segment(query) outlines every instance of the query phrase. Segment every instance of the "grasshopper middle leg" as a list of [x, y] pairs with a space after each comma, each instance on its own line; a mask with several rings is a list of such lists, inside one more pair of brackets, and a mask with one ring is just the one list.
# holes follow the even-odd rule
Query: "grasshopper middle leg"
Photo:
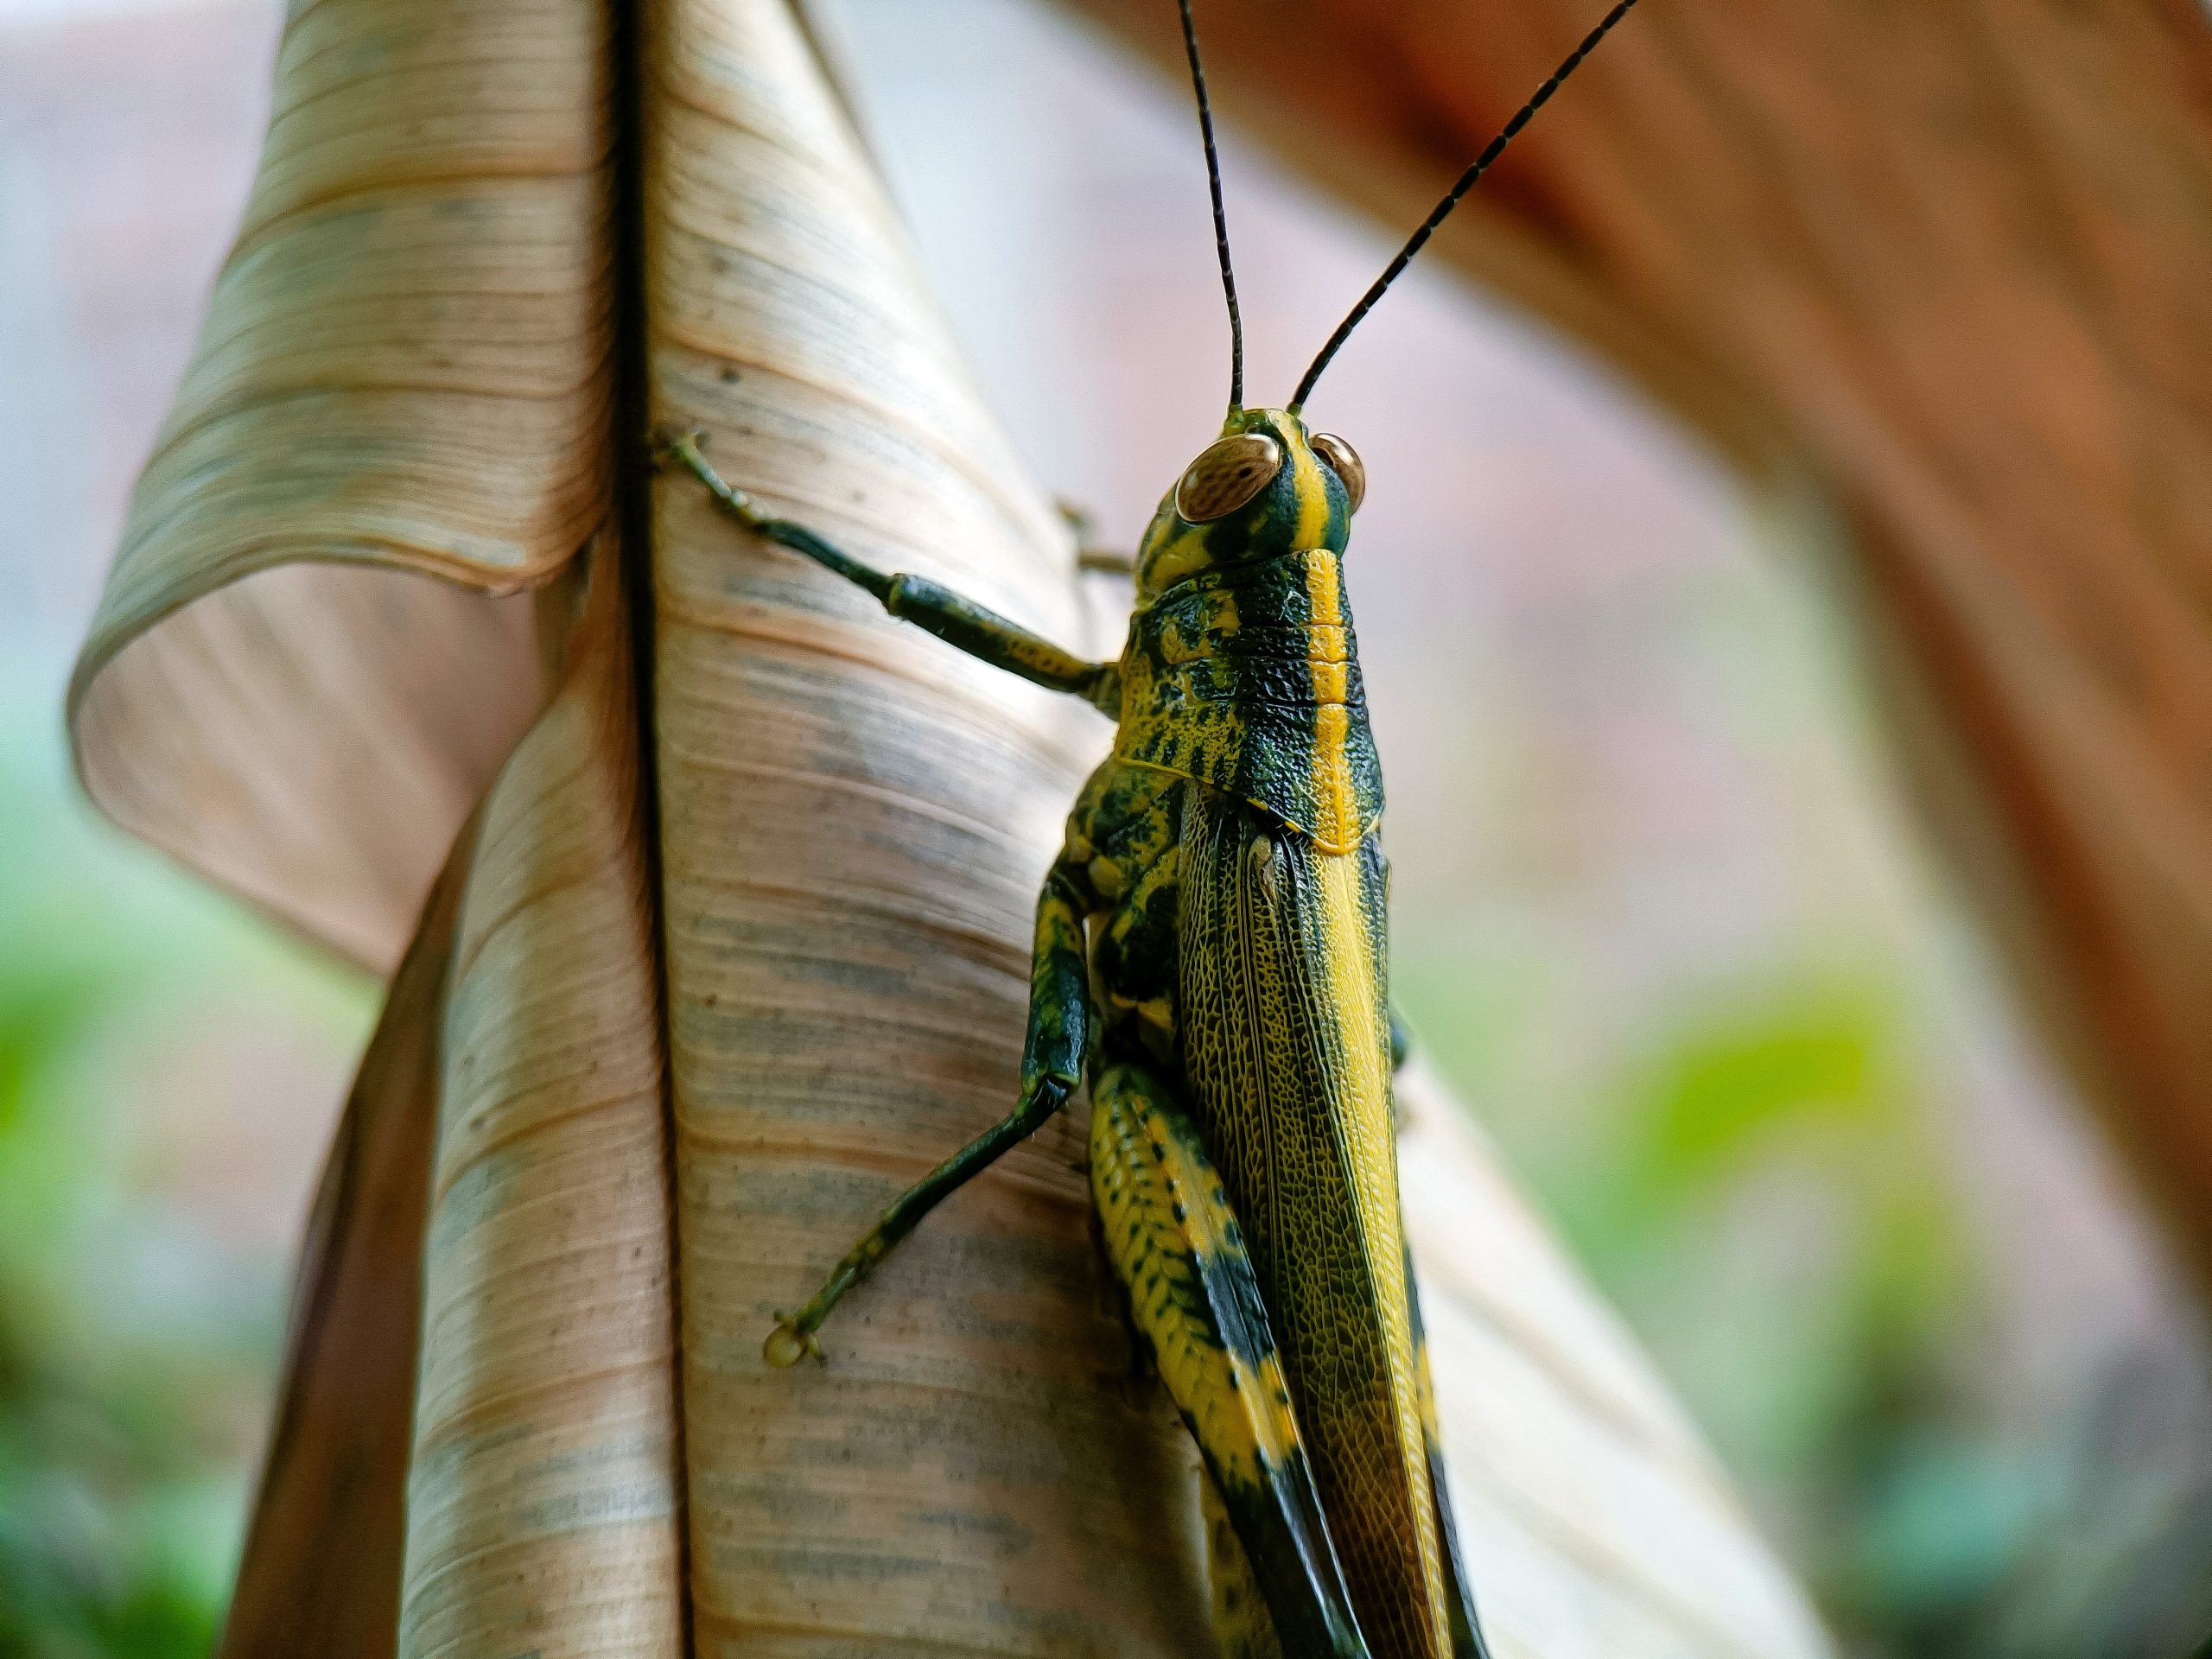
[[764, 1357], [775, 1367], [789, 1367], [807, 1353], [819, 1353], [815, 1333], [839, 1300], [870, 1272], [942, 1200], [1040, 1127], [1064, 1105], [1082, 1082], [1093, 1025], [1084, 952], [1084, 919], [1093, 901], [1082, 867], [1065, 858], [1055, 864], [1046, 880], [1037, 913], [1028, 1030], [1018, 1103], [1010, 1113], [900, 1195], [837, 1264], [820, 1290], [802, 1309], [780, 1319], [764, 1345]]
[[[769, 1363], [784, 1368], [819, 1350], [815, 1335], [832, 1308], [945, 1198], [1046, 1122], [1079, 1087], [1098, 1036], [1097, 1012], [1091, 999], [1084, 924], [1107, 907], [1144, 913], [1145, 875], [1171, 851], [1180, 782], [1154, 772], [1134, 772], [1109, 761], [1093, 776], [1071, 816], [1066, 844], [1047, 876], [1037, 910], [1027, 1035], [1019, 1099], [1010, 1114], [899, 1196], [835, 1267], [819, 1291], [804, 1307], [780, 1319], [763, 1348]], [[1116, 987], [1136, 989], [1138, 1020], [1160, 1010], [1159, 988], [1147, 984], [1142, 961], [1163, 956], [1157, 945], [1127, 963], [1110, 948], [1120, 936], [1104, 930]], [[1158, 973], [1173, 974], [1172, 950], [1152, 965]]]

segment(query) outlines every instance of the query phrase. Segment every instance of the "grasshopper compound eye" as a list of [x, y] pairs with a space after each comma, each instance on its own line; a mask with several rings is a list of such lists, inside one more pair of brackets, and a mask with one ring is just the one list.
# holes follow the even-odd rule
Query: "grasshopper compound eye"
[[1357, 513], [1363, 499], [1365, 481], [1364, 467], [1357, 454], [1345, 440], [1331, 434], [1315, 434], [1311, 440], [1311, 447], [1318, 456], [1337, 474], [1346, 492], [1350, 512]]
[[1203, 452], [1191, 465], [1176, 489], [1176, 510], [1190, 524], [1202, 524], [1218, 519], [1249, 503], [1274, 477], [1284, 461], [1281, 442], [1265, 433], [1248, 433], [1222, 439]]

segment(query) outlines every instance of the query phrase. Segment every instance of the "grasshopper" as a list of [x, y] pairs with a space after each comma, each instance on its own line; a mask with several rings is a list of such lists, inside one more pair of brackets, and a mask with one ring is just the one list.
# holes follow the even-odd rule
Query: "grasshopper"
[[1108, 1257], [1141, 1342], [1201, 1452], [1216, 1630], [1230, 1659], [1488, 1659], [1451, 1516], [1399, 1195], [1391, 1077], [1404, 1050], [1389, 1007], [1382, 777], [1369, 725], [1342, 564], [1365, 472], [1348, 442], [1307, 427], [1301, 410], [1331, 359], [1459, 200], [1636, 0], [1619, 0], [1462, 175], [1328, 340], [1282, 409], [1243, 405], [1242, 334], [1215, 137], [1189, 0], [1179, 0], [1205, 149], [1231, 340], [1232, 378], [1224, 425], [1160, 504], [1134, 558], [1136, 604], [1120, 659], [1090, 663], [925, 577], [874, 570], [798, 523], [767, 515], [717, 475], [690, 432], [664, 446], [738, 524], [865, 588], [889, 611], [983, 661], [1089, 702], [1117, 723], [1114, 750], [1083, 788], [1038, 904], [1027, 1042], [1014, 1109], [899, 1197], [798, 1313], [780, 1316], [763, 1352], [779, 1368], [815, 1353], [824, 1318], [936, 1205], [1090, 1086], [1090, 1183]]

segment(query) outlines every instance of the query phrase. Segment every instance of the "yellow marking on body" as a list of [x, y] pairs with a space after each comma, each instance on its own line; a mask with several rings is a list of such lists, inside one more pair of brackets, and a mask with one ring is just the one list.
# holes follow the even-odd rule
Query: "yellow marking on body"
[[[1377, 991], [1379, 977], [1362, 895], [1361, 861], [1350, 857], [1325, 857], [1313, 861], [1330, 1007], [1338, 1016], [1343, 1069], [1338, 1101], [1342, 1134], [1363, 1221], [1366, 1251], [1386, 1346], [1393, 1404], [1408, 1489], [1419, 1499], [1429, 1491], [1421, 1376], [1413, 1345], [1409, 1286], [1406, 1282], [1395, 1158], [1395, 1129], [1390, 1091], [1387, 1021]], [[1452, 1652], [1443, 1567], [1433, 1503], [1415, 1501], [1414, 1520], [1422, 1576], [1429, 1589], [1435, 1655]]]
[[1292, 547], [1299, 550], [1320, 548], [1324, 544], [1330, 515], [1327, 487], [1319, 462], [1307, 443], [1300, 442], [1287, 445], [1294, 470], [1294, 486], [1298, 511]]
[[1310, 620], [1319, 627], [1342, 628], [1343, 614], [1338, 589], [1338, 564], [1337, 556], [1325, 550], [1314, 552], [1307, 560]]
[[1425, 1338], [1415, 1340], [1414, 1358], [1417, 1376], [1419, 1411], [1426, 1437], [1432, 1446], [1441, 1440], [1432, 1374]]
[[1184, 526], [1168, 537], [1147, 563], [1144, 574], [1147, 591], [1154, 593], [1163, 591], [1191, 575], [1212, 564], [1212, 556], [1204, 526]]
[[[1310, 830], [1320, 852], [1339, 856], [1356, 851], [1364, 833], [1349, 753], [1350, 711], [1344, 703], [1349, 673], [1342, 661], [1308, 664], [1318, 705], [1311, 761], [1316, 821]], [[1307, 596], [1311, 623], [1320, 628], [1341, 631], [1344, 625], [1338, 556], [1325, 550], [1316, 550], [1306, 556]]]

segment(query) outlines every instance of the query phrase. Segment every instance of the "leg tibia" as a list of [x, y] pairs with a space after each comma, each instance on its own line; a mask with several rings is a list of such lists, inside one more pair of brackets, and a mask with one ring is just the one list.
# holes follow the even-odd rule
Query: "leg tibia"
[[1269, 1611], [1286, 1659], [1363, 1659], [1365, 1652], [1301, 1442], [1268, 1316], [1237, 1224], [1193, 1125], [1154, 1074], [1134, 1064], [1107, 1066], [1094, 1084], [1090, 1174], [1111, 1263], [1130, 1297], [1135, 1323], [1151, 1349], [1160, 1376], [1195, 1439]]
[[764, 1356], [771, 1365], [785, 1368], [817, 1348], [813, 1335], [841, 1298], [863, 1279], [938, 1203], [1040, 1127], [1072, 1095], [1081, 1080], [1093, 1028], [1083, 951], [1083, 916], [1087, 899], [1077, 875], [1063, 865], [1054, 866], [1040, 897], [1033, 960], [1032, 995], [1020, 1098], [1013, 1112], [943, 1163], [895, 1200], [840, 1262], [814, 1298], [796, 1313], [782, 1319], [764, 1345]]
[[1217, 1487], [1210, 1474], [1201, 1471], [1202, 1512], [1205, 1525], [1214, 1630], [1224, 1659], [1283, 1659], [1281, 1645], [1262, 1592]]
[[1042, 685], [1083, 696], [1109, 715], [1119, 713], [1120, 681], [1117, 665], [1089, 662], [925, 577], [875, 570], [802, 524], [761, 512], [747, 495], [723, 480], [702, 454], [702, 430], [667, 434], [663, 453], [697, 477], [723, 512], [759, 536], [800, 553], [874, 595], [893, 615], [906, 619], [972, 656]]

